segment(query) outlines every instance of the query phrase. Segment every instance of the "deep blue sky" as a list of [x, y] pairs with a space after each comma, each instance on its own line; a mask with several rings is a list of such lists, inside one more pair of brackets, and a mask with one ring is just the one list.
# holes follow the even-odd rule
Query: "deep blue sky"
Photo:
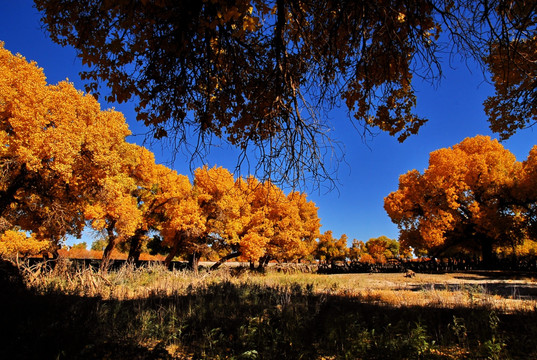
[[[383, 198], [397, 189], [399, 175], [413, 169], [423, 171], [427, 166], [429, 153], [439, 148], [451, 146], [477, 134], [496, 136], [489, 130], [482, 104], [486, 97], [493, 93], [493, 87], [484, 81], [483, 74], [477, 69], [446, 58], [443, 68], [444, 77], [437, 87], [415, 81], [414, 85], [417, 89], [418, 103], [416, 111], [419, 115], [429, 118], [429, 122], [423, 126], [418, 135], [407, 139], [403, 144], [384, 133], [365, 141], [349, 122], [345, 110], [336, 110], [330, 113], [331, 123], [334, 128], [333, 137], [344, 143], [346, 163], [340, 165], [338, 175], [339, 182], [338, 189], [330, 192], [312, 192], [307, 196], [318, 205], [323, 231], [330, 230], [338, 237], [344, 233], [351, 239], [365, 240], [383, 235], [393, 238], [399, 237], [397, 227], [390, 221], [383, 208]], [[83, 84], [78, 74], [82, 67], [72, 48], [63, 48], [51, 42], [40, 25], [40, 17], [31, 0], [0, 0], [0, 39], [12, 53], [20, 53], [28, 60], [34, 60], [43, 68], [49, 83], [56, 83], [67, 78], [82, 90]], [[503, 144], [522, 162], [537, 139], [533, 129], [521, 131]], [[112, 107], [124, 113], [133, 133], [143, 133], [141, 127], [136, 122], [132, 104], [108, 104], [101, 102], [102, 109]], [[211, 154], [206, 161], [210, 166], [217, 165], [233, 169], [235, 165], [233, 151], [221, 150]], [[181, 173], [189, 176], [188, 158], [179, 153], [172, 166]], [[170, 160], [169, 154], [158, 145], [149, 148], [156, 153], [158, 162], [164, 163]], [[127, 140], [141, 144], [143, 137], [134, 135]]]

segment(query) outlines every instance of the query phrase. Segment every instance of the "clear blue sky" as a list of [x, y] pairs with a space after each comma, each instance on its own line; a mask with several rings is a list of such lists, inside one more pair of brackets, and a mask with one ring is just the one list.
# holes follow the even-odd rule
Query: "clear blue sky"
[[[418, 98], [417, 113], [430, 119], [417, 136], [413, 136], [401, 144], [394, 138], [382, 133], [372, 139], [364, 141], [347, 119], [345, 110], [335, 110], [330, 115], [334, 129], [333, 136], [344, 143], [347, 164], [341, 164], [338, 171], [339, 184], [338, 189], [330, 192], [311, 192], [307, 196], [318, 205], [323, 231], [330, 230], [338, 237], [344, 233], [351, 239], [365, 240], [383, 235], [393, 238], [399, 237], [397, 227], [390, 221], [383, 208], [383, 198], [397, 189], [399, 175], [413, 169], [423, 171], [427, 166], [429, 152], [439, 148], [452, 146], [466, 138], [479, 134], [497, 137], [489, 130], [482, 104], [488, 95], [493, 93], [493, 87], [484, 81], [483, 75], [479, 70], [446, 58], [443, 69], [444, 77], [436, 88], [418, 81], [414, 83]], [[34, 60], [43, 68], [49, 83], [56, 83], [67, 78], [83, 91], [83, 84], [78, 74], [82, 67], [72, 48], [63, 48], [50, 41], [39, 22], [40, 16], [34, 8], [32, 0], [0, 0], [0, 41], [5, 42], [5, 47], [13, 53], [20, 53], [28, 60]], [[521, 161], [526, 158], [531, 147], [536, 144], [537, 137], [533, 129], [521, 131], [503, 144]], [[124, 113], [131, 129], [134, 134], [144, 132], [136, 122], [132, 104], [108, 104], [101, 102], [102, 108], [114, 107]], [[232, 152], [221, 150], [210, 155], [207, 159], [209, 166], [217, 165], [233, 169], [235, 164]], [[173, 167], [182, 174], [189, 175], [188, 159], [179, 153]], [[158, 162], [167, 162], [171, 157], [158, 146], [149, 148], [156, 153]], [[133, 136], [127, 140], [141, 144], [143, 137]]]

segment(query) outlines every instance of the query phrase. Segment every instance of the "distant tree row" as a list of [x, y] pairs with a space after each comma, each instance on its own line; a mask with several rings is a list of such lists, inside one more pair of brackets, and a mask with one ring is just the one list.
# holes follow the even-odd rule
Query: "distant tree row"
[[[384, 236], [370, 239], [366, 242], [354, 239], [350, 247], [348, 245], [348, 237], [344, 233], [339, 239], [334, 237], [332, 231], [328, 230], [318, 236], [301, 258], [307, 261], [312, 261], [316, 260], [325, 264], [330, 265], [336, 262], [354, 262], [384, 264], [391, 259], [409, 259], [412, 255], [410, 251], [404, 251], [401, 249], [398, 241]], [[94, 257], [105, 249], [107, 244], [106, 239], [96, 239], [91, 245], [91, 250], [87, 250], [87, 242], [75, 244], [69, 247], [68, 255], [74, 254], [76, 258], [84, 257], [83, 254], [87, 253]], [[160, 253], [165, 254], [169, 254], [169, 249], [164, 249], [158, 235], [144, 245], [142, 256], [145, 258], [158, 258]], [[214, 261], [223, 253], [212, 247], [202, 254], [203, 259]], [[115, 257], [126, 258], [129, 251], [128, 243], [118, 245]], [[224, 258], [231, 258], [235, 253], [231, 253]], [[245, 260], [244, 256], [240, 256], [241, 260]], [[278, 260], [283, 258], [273, 258]]]
[[364, 263], [376, 263], [381, 264], [386, 263], [389, 259], [400, 258], [406, 258], [410, 257], [410, 253], [406, 252], [400, 252], [400, 247], [398, 241], [385, 236], [381, 236], [377, 238], [372, 238], [365, 242], [354, 239], [350, 248], [347, 244], [347, 237], [344, 233], [339, 239], [333, 237], [332, 231], [327, 231], [319, 236], [319, 240], [313, 254], [315, 259], [328, 264], [332, 264], [338, 261], [356, 261]]
[[227, 170], [220, 167], [196, 169], [192, 183], [188, 177], [155, 162], [154, 155], [145, 148], [125, 141], [129, 131], [123, 115], [113, 110], [103, 111], [93, 96], [83, 94], [66, 81], [55, 85], [47, 85], [43, 71], [20, 56], [14, 56], [0, 44], [0, 135], [3, 145], [0, 150], [0, 253], [23, 253], [56, 252], [66, 235], [79, 237], [86, 226], [102, 232], [106, 240], [103, 257], [106, 262], [112, 250], [119, 244], [127, 245], [130, 260], [137, 260], [143, 245], [149, 241], [151, 232], [158, 233], [162, 248], [166, 249], [168, 262], [178, 254], [188, 254], [193, 266], [210, 250], [221, 255], [222, 261], [237, 257], [264, 264], [273, 259], [289, 261], [303, 258], [311, 253], [319, 233], [320, 223], [315, 204], [307, 199], [306, 194], [293, 191], [287, 194], [269, 181], [261, 182], [253, 177], [236, 178]]
[[498, 141], [486, 136], [476, 136], [465, 140], [451, 148], [445, 148], [434, 151], [430, 154], [429, 165], [422, 174], [415, 169], [399, 177], [399, 189], [386, 196], [384, 206], [391, 219], [400, 229], [400, 242], [403, 249], [413, 249], [416, 255], [427, 255], [435, 257], [464, 256], [479, 256], [486, 263], [492, 263], [499, 256], [535, 255], [537, 235], [537, 145], [532, 148], [526, 161], [518, 162], [512, 153], [503, 147]]

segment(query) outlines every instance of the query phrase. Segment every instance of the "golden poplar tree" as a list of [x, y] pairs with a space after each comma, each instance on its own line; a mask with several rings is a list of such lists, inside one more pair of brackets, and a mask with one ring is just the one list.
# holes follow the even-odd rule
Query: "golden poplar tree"
[[520, 240], [523, 236], [525, 220], [518, 205], [512, 201], [512, 194], [521, 178], [521, 163], [517, 162], [515, 157], [497, 141], [485, 136], [476, 136], [465, 140], [451, 148], [438, 149], [430, 154], [429, 167], [421, 174], [415, 169], [399, 177], [399, 189], [386, 196], [384, 206], [392, 221], [397, 224], [400, 230], [400, 241], [403, 248], [411, 247], [417, 250], [427, 250], [432, 257], [457, 252], [466, 252], [472, 254], [480, 254], [487, 263], [492, 260], [494, 248], [499, 245]]
[[328, 263], [332, 263], [336, 261], [345, 261], [349, 255], [349, 251], [347, 243], [347, 235], [343, 234], [339, 239], [333, 237], [332, 231], [328, 230], [319, 236], [318, 242], [314, 253], [316, 259]]
[[0, 133], [3, 145], [0, 150], [0, 203], [1, 233], [16, 228], [31, 232], [33, 238], [50, 241], [55, 249], [61, 238], [68, 234], [79, 235], [85, 223], [83, 212], [85, 205], [104, 185], [105, 180], [114, 170], [118, 149], [124, 142], [129, 132], [123, 116], [114, 110], [102, 111], [95, 98], [76, 90], [70, 82], [61, 82], [56, 85], [48, 85], [42, 70], [34, 63], [29, 63], [21, 55], [13, 55], [0, 44]]
[[385, 263], [388, 259], [397, 257], [399, 254], [399, 243], [395, 240], [389, 238], [385, 236], [379, 236], [381, 237], [369, 239], [365, 244], [365, 252], [371, 256], [375, 263]]

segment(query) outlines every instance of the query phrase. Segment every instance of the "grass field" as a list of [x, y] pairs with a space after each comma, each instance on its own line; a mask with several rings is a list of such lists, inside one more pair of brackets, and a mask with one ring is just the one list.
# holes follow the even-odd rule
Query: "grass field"
[[4, 304], [3, 325], [7, 331], [0, 348], [13, 358], [96, 359], [449, 359], [537, 359], [537, 280], [531, 276], [495, 272], [445, 274], [441, 275], [421, 274], [408, 278], [401, 274], [362, 274], [322, 275], [289, 269], [259, 273], [240, 268], [224, 268], [215, 272], [170, 271], [159, 265], [138, 269], [130, 267], [107, 273], [72, 268], [66, 261], [51, 271], [39, 266], [23, 268], [22, 278], [12, 277], [0, 298]]

